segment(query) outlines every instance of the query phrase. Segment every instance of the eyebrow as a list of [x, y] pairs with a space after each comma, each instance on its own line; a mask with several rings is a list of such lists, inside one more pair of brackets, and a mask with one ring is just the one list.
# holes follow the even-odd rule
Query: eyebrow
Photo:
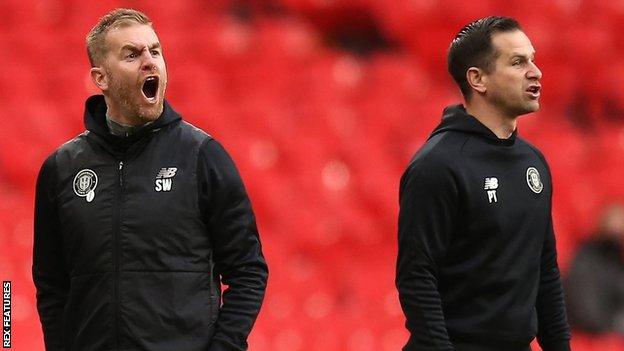
[[534, 52], [530, 54], [532, 55], [521, 54], [519, 53], [514, 53], [510, 56], [510, 60], [512, 60], [516, 58], [526, 59], [528, 58], [535, 57], [536, 52]]
[[[121, 51], [126, 50], [135, 51], [139, 51], [139, 47], [136, 46], [132, 44], [126, 44], [119, 50]], [[162, 47], [160, 46], [162, 45], [158, 42], [151, 44], [149, 47], [150, 50], [154, 49]]]

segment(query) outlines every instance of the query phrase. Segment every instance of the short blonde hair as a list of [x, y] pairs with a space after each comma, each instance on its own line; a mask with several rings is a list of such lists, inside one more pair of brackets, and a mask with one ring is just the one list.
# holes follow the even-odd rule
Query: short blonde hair
[[102, 61], [105, 56], [108, 49], [106, 45], [105, 37], [109, 30], [122, 27], [128, 26], [134, 23], [143, 24], [152, 26], [152, 21], [143, 13], [133, 9], [120, 8], [114, 10], [103, 16], [91, 30], [86, 37], [86, 44], [89, 61], [92, 67], [94, 67]]

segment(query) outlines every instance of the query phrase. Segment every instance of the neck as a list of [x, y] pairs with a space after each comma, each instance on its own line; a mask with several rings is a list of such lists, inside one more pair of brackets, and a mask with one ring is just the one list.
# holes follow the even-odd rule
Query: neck
[[477, 103], [473, 102], [466, 102], [466, 111], [473, 116], [489, 129], [500, 139], [508, 139], [514, 132], [517, 126], [517, 116], [510, 116], [503, 113], [490, 104]]
[[113, 135], [123, 137], [128, 137], [132, 135], [138, 131], [144, 129], [142, 128], [150, 123], [147, 123], [143, 125], [135, 126], [125, 125], [117, 122], [112, 119], [108, 113], [106, 115], [106, 120], [109, 131]]
[[113, 103], [113, 102], [108, 96], [104, 95], [107, 108], [106, 117], [110, 120], [120, 125], [130, 127], [138, 127], [147, 123], [136, 116], [131, 116], [123, 114], [118, 104]]

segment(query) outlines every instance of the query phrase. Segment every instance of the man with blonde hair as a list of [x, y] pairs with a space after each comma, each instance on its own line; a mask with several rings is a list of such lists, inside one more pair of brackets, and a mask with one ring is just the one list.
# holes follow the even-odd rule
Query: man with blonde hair
[[[246, 350], [248, 336], [262, 304], [268, 274], [251, 205], [235, 165], [221, 145], [206, 133], [183, 121], [164, 98], [167, 81], [167, 73], [161, 45], [148, 16], [135, 10], [117, 9], [104, 16], [86, 37], [91, 79], [103, 93], [86, 99], [84, 119], [87, 131], [62, 146], [46, 159], [40, 171], [36, 190], [33, 277], [37, 290], [37, 303], [47, 351], [81, 351], [98, 350], [203, 351]], [[228, 286], [222, 296], [221, 283]]]

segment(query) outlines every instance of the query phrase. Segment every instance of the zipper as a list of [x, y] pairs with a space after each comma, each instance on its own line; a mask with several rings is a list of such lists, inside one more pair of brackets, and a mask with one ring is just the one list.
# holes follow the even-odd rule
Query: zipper
[[121, 190], [123, 190], [123, 185], [124, 187], [123, 180], [123, 161], [119, 161], [119, 169], [118, 167], [119, 173], [119, 182]]
[[121, 209], [121, 202], [123, 194], [124, 183], [123, 178], [123, 161], [120, 160], [118, 164], [118, 184], [115, 201], [114, 210], [114, 235], [113, 239], [114, 243], [113, 251], [114, 261], [114, 309], [115, 307], [114, 316], [115, 324], [114, 328], [116, 349], [119, 350], [120, 346], [120, 336], [119, 338], [120, 322], [119, 284], [120, 276], [120, 243]]

